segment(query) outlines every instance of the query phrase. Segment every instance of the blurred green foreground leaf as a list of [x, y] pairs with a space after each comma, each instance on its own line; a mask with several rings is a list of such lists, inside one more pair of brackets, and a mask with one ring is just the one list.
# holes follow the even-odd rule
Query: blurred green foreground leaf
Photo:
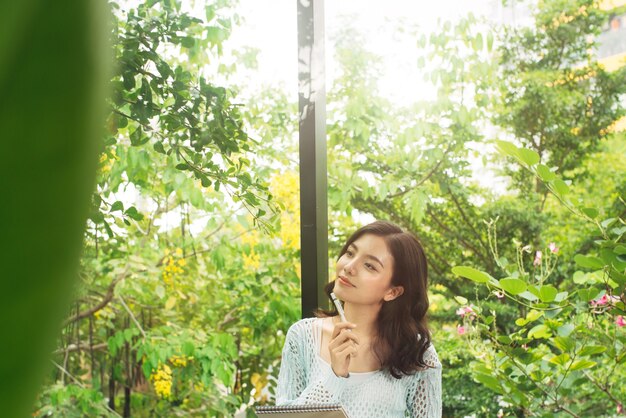
[[0, 157], [0, 236], [3, 244], [1, 249], [0, 314], [2, 340], [0, 358], [0, 403], [3, 417], [29, 416], [38, 387], [50, 365], [48, 358], [70, 299], [96, 167], [108, 67], [106, 40], [106, 3], [100, 0], [51, 2], [39, 0], [0, 3], [0, 122], [3, 129]]

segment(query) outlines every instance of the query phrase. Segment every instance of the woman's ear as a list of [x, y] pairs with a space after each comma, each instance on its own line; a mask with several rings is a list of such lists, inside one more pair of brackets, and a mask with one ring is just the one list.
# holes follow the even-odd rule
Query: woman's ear
[[393, 286], [387, 293], [384, 297], [384, 301], [388, 302], [393, 300], [400, 296], [404, 293], [404, 288], [401, 286]]

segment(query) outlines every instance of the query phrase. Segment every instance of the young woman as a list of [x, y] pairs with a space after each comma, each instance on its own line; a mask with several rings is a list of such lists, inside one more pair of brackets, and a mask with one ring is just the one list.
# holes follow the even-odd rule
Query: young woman
[[277, 405], [341, 403], [351, 418], [416, 417], [441, 417], [441, 365], [431, 341], [426, 319], [429, 304], [427, 296], [427, 262], [422, 246], [415, 237], [389, 222], [377, 221], [359, 229], [350, 237], [342, 249], [336, 265], [336, 278], [325, 287], [328, 295], [332, 292], [344, 303], [346, 322], [342, 322], [336, 310], [327, 311], [319, 310], [316, 318], [302, 319], [289, 328], [283, 350], [277, 393]]

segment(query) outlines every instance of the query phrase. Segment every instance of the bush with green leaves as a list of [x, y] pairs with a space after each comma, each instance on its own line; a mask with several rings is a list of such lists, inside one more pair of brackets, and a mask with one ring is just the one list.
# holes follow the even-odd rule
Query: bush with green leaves
[[[570, 197], [570, 187], [559, 176], [542, 164], [536, 152], [499, 140], [498, 145], [502, 153], [517, 160], [522, 167], [537, 178], [574, 216], [572, 222], [587, 222], [596, 226], [593, 249], [586, 253], [575, 254], [572, 260], [560, 260], [557, 244], [551, 243], [541, 250], [521, 243], [514, 261], [499, 256], [495, 221], [489, 224], [492, 252], [499, 267], [496, 277], [486, 272], [467, 266], [453, 267], [452, 272], [488, 288], [490, 297], [504, 298], [505, 303], [518, 306], [522, 314], [513, 324], [503, 321], [495, 312], [485, 307], [486, 298], [478, 298], [471, 306], [463, 296], [456, 299], [464, 305], [465, 334], [472, 351], [477, 357], [472, 368], [476, 379], [502, 396], [506, 402], [520, 407], [524, 412], [546, 416], [566, 415], [580, 417], [622, 413], [626, 392], [620, 383], [625, 379], [626, 345], [626, 221], [620, 217], [600, 218], [600, 208], [580, 207]], [[569, 279], [557, 284], [552, 274], [559, 263], [573, 263], [578, 267]]]

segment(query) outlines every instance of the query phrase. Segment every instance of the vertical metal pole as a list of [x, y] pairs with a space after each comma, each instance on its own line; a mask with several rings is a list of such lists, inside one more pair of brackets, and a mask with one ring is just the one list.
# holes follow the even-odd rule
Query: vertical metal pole
[[300, 199], [301, 215], [301, 263], [302, 317], [311, 317], [313, 311], [322, 304], [327, 305], [326, 298], [323, 292], [323, 287], [328, 281], [328, 239], [327, 192], [326, 126], [324, 44], [324, 0], [298, 0], [298, 4], [299, 116]]

